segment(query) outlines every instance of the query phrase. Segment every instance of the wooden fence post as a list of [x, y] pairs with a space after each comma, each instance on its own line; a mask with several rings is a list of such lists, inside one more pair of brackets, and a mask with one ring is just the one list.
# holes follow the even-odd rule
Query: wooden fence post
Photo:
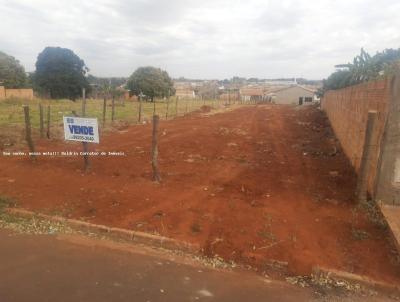
[[141, 123], [142, 121], [142, 102], [140, 97], [139, 96], [138, 111], [138, 123]]
[[[29, 149], [30, 152], [34, 153], [35, 151], [34, 145], [31, 134], [31, 127], [29, 110], [29, 106], [25, 105], [23, 107], [24, 112], [25, 124], [25, 136]], [[31, 157], [34, 162], [36, 159], [35, 155], [31, 153]]]
[[106, 112], [107, 100], [105, 96], [103, 99], [103, 125], [105, 124], [106, 120]]
[[41, 103], [39, 103], [39, 111], [40, 127], [40, 138], [44, 138], [44, 122], [43, 107]]
[[112, 96], [112, 104], [111, 119], [113, 123], [115, 119], [115, 96]]
[[166, 112], [165, 119], [168, 120], [168, 115], [169, 107], [169, 103], [170, 99], [168, 98], [167, 97], [166, 104]]
[[50, 121], [51, 117], [51, 109], [49, 104], [47, 107], [47, 129], [46, 133], [47, 139], [50, 139], [50, 131], [51, 119]]
[[90, 167], [88, 151], [88, 143], [86, 142], [82, 142], [83, 149], [84, 155], [83, 153], [84, 167], [84, 172], [86, 172], [89, 168]]
[[156, 113], [156, 101], [154, 97], [153, 102], [153, 117]]
[[86, 142], [82, 142], [84, 155], [83, 154], [84, 164], [84, 171], [86, 172], [88, 169], [90, 165], [89, 161], [88, 148], [88, 143]]
[[178, 98], [177, 96], [176, 100], [175, 104], [176, 102], [176, 109], [175, 107], [176, 115], [175, 115], [177, 118], [178, 114]]
[[85, 88], [82, 88], [82, 116], [85, 116], [86, 114], [86, 99]]
[[153, 118], [153, 122], [152, 143], [152, 163], [153, 177], [153, 181], [160, 182], [161, 178], [159, 169], [158, 164], [158, 136], [159, 120], [159, 116], [154, 114]]

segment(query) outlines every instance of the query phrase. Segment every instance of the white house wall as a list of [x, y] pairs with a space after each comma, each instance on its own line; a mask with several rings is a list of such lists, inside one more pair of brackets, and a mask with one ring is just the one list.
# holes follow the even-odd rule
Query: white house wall
[[304, 89], [300, 87], [292, 87], [280, 91], [274, 92], [275, 96], [272, 101], [277, 104], [299, 104], [299, 98], [301, 97], [306, 98], [304, 97], [309, 97], [313, 98], [314, 97], [314, 93], [310, 91]]

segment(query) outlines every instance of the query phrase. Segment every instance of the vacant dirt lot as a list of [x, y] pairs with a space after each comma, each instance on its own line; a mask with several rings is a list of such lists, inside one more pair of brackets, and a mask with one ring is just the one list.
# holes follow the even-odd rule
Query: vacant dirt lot
[[[41, 157], [34, 165], [26, 158], [0, 157], [0, 194], [14, 198], [20, 207], [86, 220], [91, 222], [156, 233], [201, 245], [205, 254], [211, 256], [219, 255], [228, 260], [253, 265], [262, 270], [269, 259], [287, 261], [293, 274], [307, 274], [315, 264], [364, 274], [387, 281], [400, 281], [400, 269], [387, 232], [367, 217], [369, 212], [357, 206], [353, 199], [356, 177], [346, 158], [340, 151], [323, 114], [316, 109], [266, 105], [240, 108], [236, 110], [213, 115], [195, 114], [172, 121], [160, 122], [160, 165], [163, 181], [160, 185], [151, 182], [150, 148], [151, 140], [151, 125], [133, 126], [111, 136], [103, 137], [100, 145], [91, 146], [91, 151], [124, 151], [126, 156], [92, 157], [92, 171], [87, 175], [81, 174], [82, 160], [78, 157]], [[43, 141], [38, 142], [39, 151], [81, 150], [81, 144]]]

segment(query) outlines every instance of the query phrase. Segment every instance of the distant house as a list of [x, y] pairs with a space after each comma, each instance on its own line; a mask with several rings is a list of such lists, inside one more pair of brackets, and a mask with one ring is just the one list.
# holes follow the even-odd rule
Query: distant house
[[34, 98], [34, 94], [32, 89], [31, 88], [11, 89], [5, 88], [4, 86], [0, 86], [0, 99], [15, 98], [27, 99], [31, 100]]
[[291, 86], [272, 91], [268, 93], [268, 98], [270, 102], [277, 104], [287, 104], [306, 105], [315, 103], [318, 100], [315, 96], [315, 91], [298, 85]]
[[194, 99], [196, 96], [195, 92], [190, 83], [183, 82], [175, 82], [174, 84], [175, 92], [175, 96], [181, 99]]
[[232, 91], [232, 92], [225, 93], [227, 92], [221, 94], [219, 97], [219, 99], [224, 101], [227, 102], [235, 102], [239, 100], [240, 98], [240, 96], [238, 92], [236, 91]]
[[195, 91], [193, 89], [189, 88], [176, 88], [176, 90], [175, 94], [178, 98], [183, 99], [194, 99], [195, 97]]
[[125, 100], [132, 101], [138, 101], [138, 96], [135, 95], [131, 95], [130, 91], [125, 89], [119, 88], [119, 90], [123, 93], [123, 97]]
[[244, 87], [240, 89], [239, 93], [242, 101], [255, 101], [259, 102], [267, 100], [267, 95], [265, 89], [262, 87]]

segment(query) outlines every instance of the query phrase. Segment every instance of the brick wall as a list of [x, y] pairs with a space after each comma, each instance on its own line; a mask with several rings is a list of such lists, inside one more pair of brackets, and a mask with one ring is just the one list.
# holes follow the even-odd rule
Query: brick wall
[[33, 99], [34, 96], [33, 91], [32, 89], [5, 89], [5, 97], [8, 98], [14, 97], [16, 98]]
[[5, 90], [4, 86], [0, 86], [0, 99], [4, 99], [6, 97]]
[[368, 191], [373, 194], [378, 162], [380, 143], [383, 133], [389, 104], [391, 96], [391, 77], [385, 79], [361, 84], [338, 90], [328, 91], [324, 96], [321, 102], [322, 109], [326, 112], [336, 136], [340, 142], [344, 152], [357, 172], [359, 171], [363, 149], [367, 119], [368, 111], [373, 110], [377, 111], [377, 127], [375, 128], [377, 140], [375, 149], [370, 159], [370, 172], [368, 176]]

